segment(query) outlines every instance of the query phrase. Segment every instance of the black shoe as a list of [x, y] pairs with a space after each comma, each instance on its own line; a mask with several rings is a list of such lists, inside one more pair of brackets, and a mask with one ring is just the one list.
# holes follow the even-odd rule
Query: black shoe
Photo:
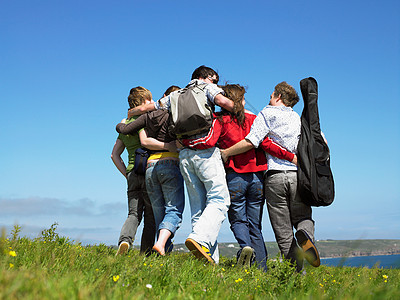
[[307, 261], [313, 266], [316, 267], [320, 266], [320, 259], [318, 251], [315, 245], [309, 236], [305, 231], [300, 229], [295, 234], [298, 243], [304, 252], [304, 256]]

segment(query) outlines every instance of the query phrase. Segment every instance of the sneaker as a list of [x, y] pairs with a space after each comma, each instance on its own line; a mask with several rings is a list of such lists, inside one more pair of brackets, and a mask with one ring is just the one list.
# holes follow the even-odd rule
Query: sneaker
[[252, 261], [254, 261], [254, 250], [252, 247], [246, 246], [245, 247], [241, 249], [239, 257], [238, 256], [237, 266], [242, 267], [247, 269], [250, 268]]
[[209, 249], [204, 246], [201, 245], [194, 240], [189, 238], [185, 241], [186, 248], [187, 247], [196, 258], [201, 260], [205, 260], [210, 263], [212, 264], [216, 264], [215, 263], [211, 256]]
[[121, 255], [123, 255], [127, 253], [129, 249], [130, 246], [128, 242], [121, 242], [119, 246], [118, 250], [116, 254], [116, 256]]
[[315, 245], [307, 233], [303, 230], [298, 230], [295, 234], [298, 243], [304, 252], [304, 257], [312, 266], [316, 267], [320, 266], [320, 259], [318, 251]]

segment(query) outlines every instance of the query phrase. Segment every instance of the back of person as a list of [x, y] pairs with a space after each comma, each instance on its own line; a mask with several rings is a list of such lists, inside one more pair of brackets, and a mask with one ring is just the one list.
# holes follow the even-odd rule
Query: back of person
[[[170, 147], [169, 151], [164, 148], [157, 149], [153, 147], [153, 152], [149, 157], [146, 172], [146, 186], [152, 204], [157, 230], [157, 240], [152, 249], [160, 255], [164, 255], [172, 250], [173, 245], [171, 240], [181, 223], [184, 206], [184, 193], [183, 178], [180, 172], [178, 155], [176, 148]], [[170, 122], [171, 114], [165, 110], [157, 110], [146, 114], [145, 130], [147, 134], [147, 139], [152, 138], [158, 140], [154, 143], [163, 142], [165, 146], [168, 143], [175, 145], [175, 136], [168, 130]], [[164, 95], [168, 94], [171, 89], [170, 87]]]
[[[230, 114], [222, 116], [221, 123], [222, 127], [220, 136], [218, 141], [220, 149], [225, 149], [230, 147], [244, 139], [249, 132], [254, 120], [257, 117], [253, 113], [245, 112], [245, 117], [243, 126], [239, 125], [236, 119]], [[239, 173], [265, 171], [267, 168], [267, 163], [264, 151], [258, 148], [255, 148], [241, 154], [230, 157], [225, 164], [225, 168], [230, 168]]]
[[[122, 141], [128, 153], [128, 165], [126, 169], [127, 174], [133, 170], [133, 168], [135, 160], [135, 151], [142, 146], [140, 142], [138, 133], [137, 132], [135, 133], [126, 135], [121, 133], [118, 135], [118, 139]], [[126, 125], [138, 118], [136, 116], [131, 118], [126, 121]]]
[[[128, 216], [122, 227], [119, 238], [117, 255], [126, 254], [128, 250], [132, 247], [135, 237], [137, 229], [144, 214], [144, 226], [141, 241], [140, 252], [149, 254], [154, 241], [155, 233], [155, 228], [154, 217], [150, 202], [145, 187], [144, 175], [137, 175], [133, 169], [135, 158], [135, 150], [141, 147], [139, 139], [139, 134], [136, 132], [128, 135], [120, 134], [113, 148], [111, 158], [118, 169], [126, 178], [128, 187], [127, 191], [128, 201]], [[132, 88], [128, 97], [129, 106], [132, 108], [150, 101], [152, 96], [150, 91], [142, 87], [138, 87]], [[128, 150], [129, 163], [127, 168], [121, 156], [125, 148]], [[135, 121], [136, 117], [132, 117], [125, 123], [131, 123]]]
[[174, 136], [168, 129], [170, 121], [170, 113], [165, 110], [158, 110], [147, 113], [145, 127], [148, 136], [156, 139], [163, 142], [170, 142], [176, 139]]
[[[291, 107], [281, 106], [274, 106], [268, 105], [260, 112], [259, 116], [262, 115], [261, 121], [265, 120], [266, 124], [270, 131], [267, 136], [274, 141], [291, 152], [296, 153], [300, 134], [300, 117]], [[296, 166], [290, 162], [271, 155], [267, 155], [269, 169], [272, 170], [296, 169]]]

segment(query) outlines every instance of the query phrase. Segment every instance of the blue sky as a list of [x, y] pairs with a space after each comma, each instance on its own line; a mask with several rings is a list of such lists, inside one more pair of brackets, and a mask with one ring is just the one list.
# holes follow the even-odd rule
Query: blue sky
[[[15, 223], [23, 227], [22, 235], [34, 237], [57, 221], [60, 234], [85, 243], [116, 244], [121, 227], [127, 215], [126, 183], [111, 161], [110, 154], [116, 138], [115, 124], [126, 116], [129, 88], [140, 85], [150, 89], [157, 100], [171, 84], [185, 86], [195, 68], [204, 64], [218, 71], [222, 82], [238, 83], [248, 87], [246, 101], [252, 105], [257, 113], [266, 105], [274, 86], [285, 79], [299, 91], [299, 83], [302, 78], [314, 76], [319, 84], [319, 106], [322, 129], [328, 140], [331, 151], [331, 162], [336, 184], [336, 198], [331, 207], [313, 209], [317, 239], [400, 238], [400, 165], [397, 155], [400, 144], [400, 114], [398, 108], [400, 96], [400, 1], [385, 1], [222, 1], [189, 3], [185, 1], [27, 1], [18, 1], [3, 1], [0, 6], [0, 227], [6, 227], [8, 234]], [[188, 202], [183, 223], [174, 240], [182, 243], [190, 231], [189, 208]], [[226, 220], [221, 231], [219, 240], [229, 242], [234, 240]], [[265, 211], [263, 237], [268, 241], [275, 240]], [[301, 101], [294, 109], [300, 114], [303, 105]]]

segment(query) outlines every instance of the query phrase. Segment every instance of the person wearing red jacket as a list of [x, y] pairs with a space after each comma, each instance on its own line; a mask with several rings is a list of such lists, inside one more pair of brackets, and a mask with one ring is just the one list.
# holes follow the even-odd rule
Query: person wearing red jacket
[[[226, 172], [226, 178], [231, 199], [231, 204], [228, 211], [228, 218], [234, 235], [241, 248], [237, 254], [239, 266], [249, 266], [255, 260], [259, 268], [266, 271], [267, 252], [261, 230], [264, 201], [263, 190], [263, 174], [267, 169], [267, 161], [265, 151], [279, 158], [292, 161], [295, 155], [266, 137], [260, 148], [254, 148], [244, 153], [235, 156], [231, 156], [225, 164]], [[228, 84], [222, 87], [226, 96], [234, 102], [234, 107], [232, 112], [222, 109], [221, 113], [215, 115], [212, 128], [207, 136], [199, 139], [185, 139], [181, 141], [184, 146], [197, 149], [207, 149], [217, 145], [222, 149], [228, 148], [245, 138], [249, 132], [256, 115], [244, 109], [245, 101], [244, 96], [245, 88], [236, 84]]]

